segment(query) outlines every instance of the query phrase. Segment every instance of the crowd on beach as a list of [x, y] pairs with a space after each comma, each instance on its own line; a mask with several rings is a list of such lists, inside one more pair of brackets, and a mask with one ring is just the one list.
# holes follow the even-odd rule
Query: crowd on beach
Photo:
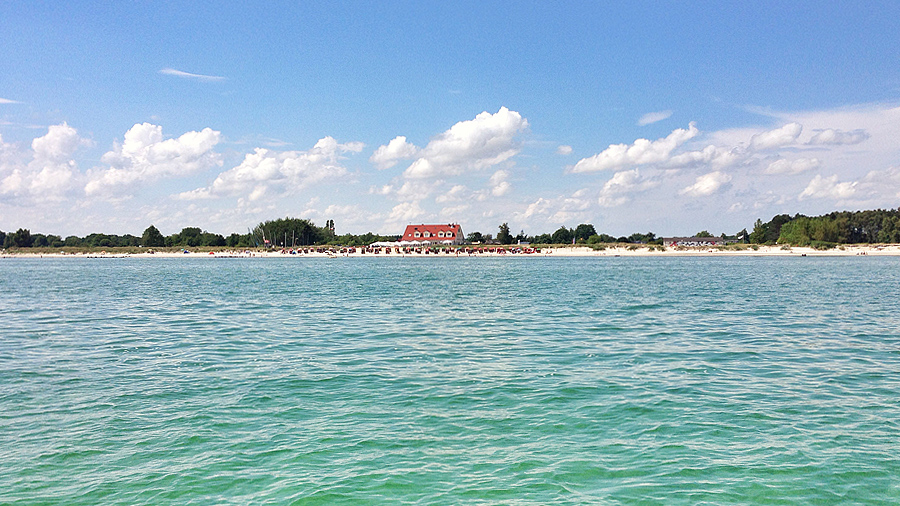
[[426, 247], [418, 246], [414, 247], [392, 246], [370, 246], [366, 247], [328, 247], [285, 249], [280, 249], [280, 254], [314, 254], [349, 255], [357, 254], [362, 255], [368, 254], [373, 255], [452, 255], [459, 256], [463, 255], [470, 256], [482, 254], [512, 255], [519, 254], [541, 254], [541, 248], [521, 247], [495, 247], [491, 246], [479, 247]]

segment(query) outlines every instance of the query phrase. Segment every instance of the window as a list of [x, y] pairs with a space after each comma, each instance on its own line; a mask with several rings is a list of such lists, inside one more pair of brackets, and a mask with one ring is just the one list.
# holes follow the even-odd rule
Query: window
[[444, 233], [443, 231], [439, 231], [438, 233], [438, 237], [442, 238], [443, 236], [444, 238]]
[[451, 238], [455, 235], [452, 234], [454, 233], [449, 231], [447, 232], [446, 233], [446, 237]]
[[424, 237], [427, 238], [431, 236], [431, 233], [427, 231], [425, 232], [424, 233]]
[[420, 232], [416, 231], [414, 234], [414, 237], [419, 238], [421, 236]]

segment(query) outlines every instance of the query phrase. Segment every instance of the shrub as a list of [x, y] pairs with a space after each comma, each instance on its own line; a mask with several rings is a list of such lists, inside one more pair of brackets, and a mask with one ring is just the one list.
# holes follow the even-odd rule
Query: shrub
[[817, 250], [827, 250], [835, 248], [837, 244], [833, 242], [823, 241], [819, 241], [815, 240], [810, 243], [811, 247]]

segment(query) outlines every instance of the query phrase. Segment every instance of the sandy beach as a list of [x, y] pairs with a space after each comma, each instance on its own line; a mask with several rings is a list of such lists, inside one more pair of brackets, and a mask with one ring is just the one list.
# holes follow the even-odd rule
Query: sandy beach
[[643, 245], [618, 245], [599, 250], [581, 246], [541, 248], [537, 251], [527, 253], [516, 248], [510, 249], [484, 247], [434, 252], [385, 252], [386, 248], [379, 248], [377, 253], [371, 248], [365, 252], [360, 248], [329, 248], [303, 249], [270, 251], [230, 250], [175, 252], [120, 253], [114, 252], [43, 253], [25, 252], [4, 252], [0, 258], [209, 258], [213, 259], [232, 258], [347, 258], [356, 257], [395, 258], [415, 257], [420, 258], [501, 257], [515, 258], [538, 257], [647, 257], [688, 256], [693, 257], [752, 256], [805, 257], [858, 256], [900, 256], [900, 244], [885, 245], [844, 245], [826, 250], [818, 250], [810, 247], [756, 246], [748, 245], [744, 248], [674, 247], [661, 248]]

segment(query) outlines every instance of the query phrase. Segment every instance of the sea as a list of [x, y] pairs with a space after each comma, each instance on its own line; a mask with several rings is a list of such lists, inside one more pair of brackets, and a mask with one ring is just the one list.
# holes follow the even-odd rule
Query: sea
[[369, 505], [746, 505], [900, 505], [900, 257], [796, 257], [384, 258], [0, 258], [0, 504], [31, 505]]

